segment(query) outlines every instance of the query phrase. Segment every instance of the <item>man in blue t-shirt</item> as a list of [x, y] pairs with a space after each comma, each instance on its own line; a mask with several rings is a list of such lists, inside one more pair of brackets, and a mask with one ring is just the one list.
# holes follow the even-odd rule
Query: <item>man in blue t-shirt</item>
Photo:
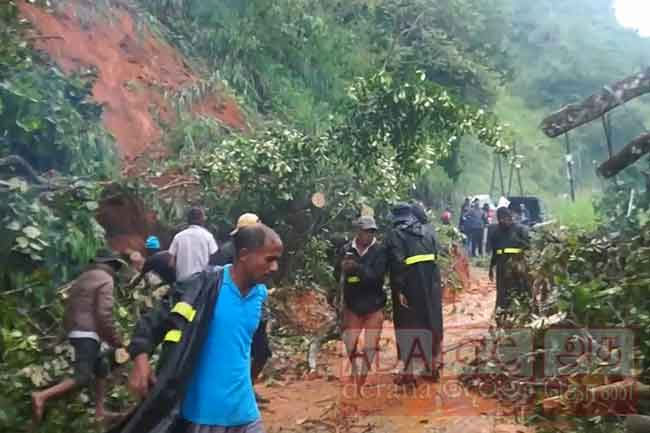
[[[199, 357], [181, 404], [181, 415], [187, 424], [186, 433], [260, 433], [264, 431], [255, 398], [250, 373], [250, 353], [252, 340], [261, 318], [263, 304], [267, 297], [267, 289], [264, 284], [278, 269], [278, 262], [283, 250], [283, 243], [275, 232], [262, 223], [240, 229], [234, 238], [235, 256], [234, 264], [224, 268], [220, 291], [205, 341], [199, 352]], [[143, 353], [134, 358], [134, 368], [129, 382], [132, 389], [141, 395], [146, 395], [153, 377], [147, 354]]]

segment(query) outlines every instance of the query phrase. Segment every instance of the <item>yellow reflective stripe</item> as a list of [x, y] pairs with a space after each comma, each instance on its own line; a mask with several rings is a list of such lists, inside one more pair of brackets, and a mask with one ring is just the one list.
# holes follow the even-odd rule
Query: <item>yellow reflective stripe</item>
[[504, 249], [497, 249], [496, 252], [497, 255], [508, 254], [517, 254], [522, 253], [522, 249], [518, 248], [506, 248]]
[[424, 254], [422, 255], [417, 255], [406, 258], [404, 262], [407, 265], [418, 264], [416, 263], [435, 261], [436, 259], [436, 255], [434, 254]]
[[191, 305], [185, 302], [179, 302], [172, 308], [172, 313], [176, 313], [180, 315], [185, 318], [189, 323], [195, 318], [196, 311]]
[[177, 329], [174, 329], [167, 332], [164, 338], [164, 341], [168, 341], [172, 342], [177, 343], [181, 340], [181, 335], [182, 335], [181, 331]]
[[350, 276], [352, 277], [348, 277], [347, 280], [348, 283], [359, 283], [361, 281], [359, 277], [357, 276]]

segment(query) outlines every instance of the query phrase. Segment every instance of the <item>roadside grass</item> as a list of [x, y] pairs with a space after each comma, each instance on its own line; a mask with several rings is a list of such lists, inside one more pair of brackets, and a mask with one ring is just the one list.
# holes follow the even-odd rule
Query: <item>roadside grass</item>
[[593, 205], [594, 193], [578, 193], [575, 202], [570, 202], [572, 200], [559, 196], [545, 198], [545, 202], [548, 212], [547, 218], [556, 220], [558, 225], [588, 229], [595, 229], [598, 223], [598, 219]]

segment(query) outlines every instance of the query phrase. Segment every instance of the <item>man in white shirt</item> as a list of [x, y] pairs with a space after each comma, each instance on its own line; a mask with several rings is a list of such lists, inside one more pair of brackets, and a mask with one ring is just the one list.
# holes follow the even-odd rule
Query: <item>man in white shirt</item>
[[189, 227], [177, 234], [173, 239], [169, 251], [172, 257], [172, 264], [176, 270], [177, 281], [181, 281], [186, 280], [194, 274], [202, 272], [207, 268], [212, 256], [216, 254], [218, 250], [217, 244], [213, 236], [208, 230], [203, 227], [205, 223], [205, 213], [200, 207], [192, 207], [188, 212], [188, 221]]

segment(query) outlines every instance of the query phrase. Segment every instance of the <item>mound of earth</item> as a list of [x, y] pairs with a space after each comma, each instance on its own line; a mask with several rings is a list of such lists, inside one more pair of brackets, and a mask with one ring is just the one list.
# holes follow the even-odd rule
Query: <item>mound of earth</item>
[[[147, 151], [148, 158], [166, 154], [161, 146], [162, 130], [159, 121], [164, 123], [173, 121], [174, 111], [164, 95], [169, 95], [197, 82], [198, 78], [177, 50], [153, 34], [147, 27], [135, 22], [130, 11], [116, 6], [109, 9], [89, 2], [72, 0], [56, 10], [47, 10], [26, 2], [18, 2], [22, 15], [31, 23], [38, 34], [30, 38], [38, 49], [45, 51], [65, 73], [91, 68], [97, 72], [97, 78], [93, 90], [93, 98], [104, 106], [103, 123], [115, 138], [121, 155], [126, 163]], [[233, 100], [222, 95], [210, 95], [197, 103], [193, 110], [198, 113], [212, 117], [235, 129], [245, 129], [245, 119], [238, 106]]]

